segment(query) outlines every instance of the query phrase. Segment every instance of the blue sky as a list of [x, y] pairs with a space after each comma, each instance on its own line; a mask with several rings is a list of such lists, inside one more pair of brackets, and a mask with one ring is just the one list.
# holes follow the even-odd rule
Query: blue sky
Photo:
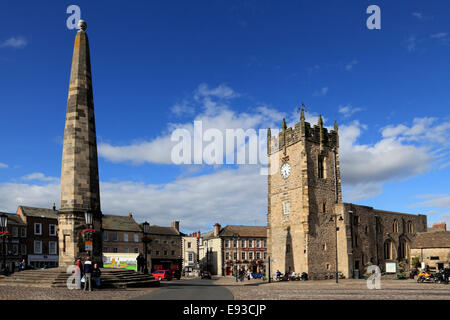
[[[105, 213], [124, 214], [132, 210], [139, 221], [168, 225], [173, 220], [180, 219], [183, 231], [208, 230], [216, 221], [225, 224], [266, 224], [266, 178], [259, 175], [258, 166], [177, 166], [169, 162], [171, 130], [175, 127], [189, 128], [195, 119], [202, 119], [209, 128], [253, 128], [280, 127], [284, 116], [292, 126], [298, 119], [297, 108], [302, 100], [309, 107], [306, 119], [314, 123], [320, 113], [325, 117], [325, 125], [331, 126], [336, 119], [340, 127], [344, 200], [388, 210], [428, 214], [429, 224], [439, 221], [450, 223], [450, 118], [449, 61], [450, 41], [449, 2], [445, 1], [247, 1], [58, 1], [32, 2], [2, 1], [0, 5], [0, 137], [0, 210], [13, 212], [19, 204], [50, 207], [53, 202], [59, 203], [59, 180], [69, 75], [75, 32], [66, 27], [67, 7], [73, 3], [81, 7], [81, 18], [87, 21], [90, 42], [103, 209]], [[368, 30], [366, 8], [375, 3], [381, 8], [381, 30]]]

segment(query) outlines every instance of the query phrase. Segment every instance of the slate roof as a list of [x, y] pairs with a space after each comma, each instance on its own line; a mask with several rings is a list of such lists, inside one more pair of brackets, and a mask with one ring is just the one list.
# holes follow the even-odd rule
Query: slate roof
[[170, 227], [166, 227], [154, 225], [153, 226], [149, 226], [149, 234], [166, 235], [180, 235], [180, 232], [175, 229], [177, 228]]
[[58, 213], [57, 209], [56, 211], [52, 209], [40, 208], [24, 206], [18, 206], [20, 207], [22, 212], [25, 216], [36, 217], [41, 217], [46, 218], [57, 219], [58, 217]]
[[0, 212], [0, 215], [5, 214], [7, 215], [8, 220], [8, 224], [21, 225], [26, 225], [26, 224], [18, 214], [12, 213]]
[[104, 214], [102, 220], [102, 228], [105, 230], [126, 231], [133, 232], [142, 232], [141, 228], [140, 228], [138, 223], [131, 217], [127, 216], [112, 215]]
[[427, 232], [417, 233], [417, 234], [411, 245], [411, 248], [450, 248], [450, 231], [444, 231], [440, 232]]
[[267, 228], [264, 226], [253, 226], [233, 225], [228, 225], [222, 229], [219, 234], [221, 236], [234, 236], [232, 235], [237, 234], [241, 237], [267, 237]]

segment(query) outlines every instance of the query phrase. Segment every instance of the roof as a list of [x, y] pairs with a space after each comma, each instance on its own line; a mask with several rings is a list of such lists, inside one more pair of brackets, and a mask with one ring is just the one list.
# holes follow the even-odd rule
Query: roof
[[18, 214], [12, 213], [0, 212], [0, 215], [5, 214], [7, 215], [8, 220], [8, 224], [21, 225], [26, 225], [26, 224]]
[[264, 226], [253, 226], [233, 225], [228, 225], [222, 229], [219, 235], [222, 236], [234, 236], [232, 235], [237, 234], [241, 237], [267, 237], [267, 228]]
[[170, 227], [166, 227], [154, 225], [153, 226], [149, 226], [149, 234], [166, 235], [180, 235], [180, 233], [176, 228]]
[[25, 206], [19, 206], [19, 209], [20, 207], [22, 212], [25, 216], [34, 217], [39, 217], [44, 218], [57, 219], [58, 217], [58, 212], [57, 210], [42, 208], [31, 207]]
[[133, 218], [134, 217], [126, 216], [110, 215], [104, 214], [102, 218], [102, 227], [104, 230], [127, 231], [138, 232], [142, 232], [142, 231], [138, 224]]
[[417, 233], [417, 234], [411, 245], [411, 248], [450, 248], [450, 231], [444, 231], [440, 232], [427, 232]]

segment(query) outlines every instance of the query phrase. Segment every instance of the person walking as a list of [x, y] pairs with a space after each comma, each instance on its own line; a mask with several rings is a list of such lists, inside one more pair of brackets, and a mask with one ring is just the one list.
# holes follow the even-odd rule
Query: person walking
[[96, 288], [100, 288], [101, 282], [101, 271], [97, 264], [94, 264], [94, 266], [92, 272], [92, 279], [94, 280]]
[[77, 259], [75, 270], [75, 275], [76, 289], [80, 290], [81, 288], [81, 279], [83, 275], [83, 266], [80, 260], [81, 259]]
[[91, 280], [93, 268], [92, 266], [92, 262], [89, 260], [87, 260], [84, 265], [85, 282], [84, 283], [84, 291], [86, 291], [87, 287], [89, 287], [89, 291], [92, 291], [92, 287]]

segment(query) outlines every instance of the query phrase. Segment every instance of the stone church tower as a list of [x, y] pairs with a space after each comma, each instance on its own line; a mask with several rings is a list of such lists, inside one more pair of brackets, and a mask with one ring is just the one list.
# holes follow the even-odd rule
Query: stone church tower
[[88, 254], [85, 250], [84, 243], [80, 232], [87, 227], [85, 220], [85, 211], [93, 212], [93, 228], [98, 231], [94, 238], [94, 260], [101, 265], [102, 257], [102, 239], [101, 235], [102, 217], [100, 205], [100, 199], [98, 165], [95, 122], [90, 59], [88, 38], [86, 32], [86, 23], [80, 19], [78, 25], [79, 29], [75, 38], [69, 88], [64, 136], [61, 178], [61, 200], [58, 219], [59, 253], [59, 266], [73, 265], [77, 258], [87, 259]]
[[[268, 176], [268, 213], [267, 217], [269, 254], [272, 260], [272, 270], [279, 270], [283, 273], [288, 271], [305, 272], [323, 272], [335, 270], [335, 258], [334, 223], [330, 223], [331, 214], [335, 213], [336, 204], [342, 203], [338, 145], [338, 128], [335, 121], [334, 129], [329, 132], [323, 125], [322, 117], [319, 117], [318, 125], [311, 126], [306, 120], [302, 109], [300, 123], [296, 124], [294, 128], [288, 128], [284, 119], [279, 137], [269, 137], [268, 142], [269, 172], [275, 172]], [[278, 165], [278, 170], [271, 166]]]

